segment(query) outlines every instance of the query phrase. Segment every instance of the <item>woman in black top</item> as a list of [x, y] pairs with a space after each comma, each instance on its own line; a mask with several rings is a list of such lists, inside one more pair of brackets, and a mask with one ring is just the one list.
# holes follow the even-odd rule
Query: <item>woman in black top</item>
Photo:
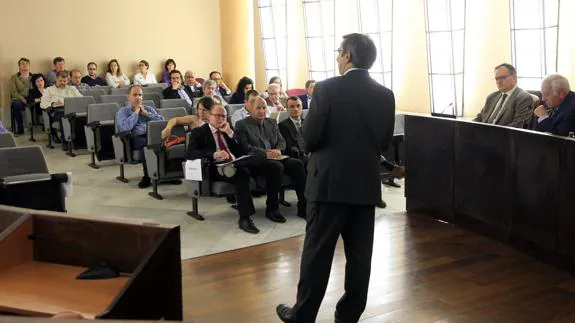
[[247, 91], [252, 90], [254, 86], [254, 82], [250, 78], [243, 76], [239, 81], [236, 88], [236, 91], [233, 93], [229, 102], [231, 104], [244, 104], [245, 100], [245, 93], [247, 93]]
[[32, 85], [32, 89], [29, 91], [27, 101], [33, 112], [37, 115], [41, 116], [42, 110], [40, 107], [40, 101], [42, 96], [45, 89], [45, 77], [40, 73], [38, 74], [33, 74], [31, 81]]

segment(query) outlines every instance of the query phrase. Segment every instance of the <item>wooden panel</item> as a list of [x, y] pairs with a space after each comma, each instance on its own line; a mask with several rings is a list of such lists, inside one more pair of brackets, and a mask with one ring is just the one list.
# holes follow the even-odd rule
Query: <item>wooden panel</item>
[[540, 246], [544, 246], [548, 251], [553, 251], [555, 247], [557, 217], [561, 209], [561, 193], [559, 183], [563, 173], [560, 161], [565, 138], [524, 131], [511, 131], [514, 148], [515, 158], [514, 168], [515, 174], [514, 178], [515, 196], [509, 196], [514, 199], [515, 210], [511, 225], [511, 233], [521, 238]]
[[17, 220], [25, 215], [19, 213], [13, 212], [1, 212], [0, 215], [0, 233]]
[[575, 218], [574, 214], [575, 208], [575, 139], [564, 139], [563, 153], [560, 158], [561, 167], [560, 180], [560, 184], [558, 190], [554, 192], [557, 196], [560, 207], [558, 210], [556, 228], [557, 226], [557, 252], [563, 256], [572, 272], [575, 272], [575, 236], [574, 232], [575, 224]]
[[103, 280], [78, 280], [74, 278], [86, 268], [36, 262], [30, 262], [23, 265], [0, 271], [0, 311], [24, 315], [41, 316], [53, 315], [63, 311], [73, 311], [78, 312], [87, 317], [92, 318], [104, 311], [118, 293], [122, 290], [128, 279], [127, 277], [121, 277]]
[[[26, 263], [33, 260], [33, 241], [29, 240], [29, 236], [32, 232], [32, 218], [25, 216], [18, 219], [9, 227], [4, 232], [0, 232], [0, 270], [6, 269]], [[0, 283], [0, 289], [2, 289], [2, 285]]]
[[455, 128], [455, 139], [454, 143], [455, 157], [455, 215], [467, 216], [498, 229], [508, 229], [510, 219], [513, 213], [512, 149], [509, 137], [511, 129], [502, 127], [466, 122], [458, 122]]
[[426, 211], [438, 218], [449, 222], [453, 221], [453, 205], [454, 201], [453, 188], [454, 152], [453, 148], [454, 134], [454, 121], [447, 119], [405, 115], [405, 158], [408, 171], [406, 175], [405, 194], [407, 198], [407, 211]]

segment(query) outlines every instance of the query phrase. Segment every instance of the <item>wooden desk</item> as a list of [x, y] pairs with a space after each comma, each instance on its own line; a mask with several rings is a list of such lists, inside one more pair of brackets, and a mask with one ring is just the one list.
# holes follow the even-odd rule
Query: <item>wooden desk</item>
[[32, 316], [50, 316], [63, 311], [72, 310], [79, 313], [88, 318], [94, 318], [99, 314], [105, 311], [126, 284], [130, 277], [122, 277], [100, 280], [79, 280], [75, 277], [87, 268], [32, 261], [25, 264], [0, 271], [0, 311]]

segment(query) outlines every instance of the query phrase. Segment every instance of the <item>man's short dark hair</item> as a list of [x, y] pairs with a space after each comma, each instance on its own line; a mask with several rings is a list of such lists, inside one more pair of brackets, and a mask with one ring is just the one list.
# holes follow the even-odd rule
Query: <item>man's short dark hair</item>
[[59, 62], [65, 62], [64, 58], [62, 57], [55, 57], [53, 60], [53, 65], [55, 65]]
[[313, 84], [317, 82], [314, 80], [307, 80], [305, 84], [305, 89], [307, 89]]
[[210, 71], [209, 78], [211, 79], [213, 74], [220, 74], [220, 75], [222, 74], [218, 71], [212, 71], [211, 73]]
[[301, 99], [297, 96], [291, 96], [287, 98], [286, 103], [286, 107], [289, 103], [289, 101], [299, 101], [301, 104]]
[[257, 90], [253, 89], [248, 91], [245, 94], [245, 98], [246, 102], [248, 100], [250, 96], [259, 96], [259, 92]]
[[198, 110], [200, 103], [203, 107], [203, 108], [209, 111], [214, 107], [216, 103], [214, 99], [213, 98], [208, 96], [204, 96], [197, 102], [196, 107], [196, 111]]
[[169, 73], [170, 79], [172, 75], [173, 74], [177, 74], [181, 77], [179, 78], [183, 80], [183, 77], [180, 71], [175, 69], [174, 69]]
[[368, 36], [364, 34], [352, 33], [343, 36], [342, 49], [343, 50], [340, 54], [341, 56], [345, 52], [349, 52], [352, 64], [354, 68], [370, 69], [373, 65], [376, 59], [377, 55], [377, 50], [375, 45], [372, 39]]
[[502, 63], [494, 68], [495, 71], [501, 67], [505, 67], [509, 72], [509, 73], [515, 77], [517, 76], [517, 72], [514, 66], [510, 64], [506, 63]]
[[60, 71], [57, 73], [57, 77], [62, 78], [67, 78], [69, 75], [67, 71], [63, 70], [64, 71]]
[[87, 68], [89, 68], [90, 65], [95, 65], [96, 69], [98, 66], [95, 62], [90, 62], [87, 64]]
[[142, 86], [141, 86], [137, 84], [132, 84], [128, 89], [128, 94], [131, 94], [132, 93], [132, 89], [135, 88], [140, 88], [142, 91]]
[[23, 62], [30, 63], [30, 60], [27, 58], [23, 57], [18, 60], [18, 65], [20, 65], [22, 61]]

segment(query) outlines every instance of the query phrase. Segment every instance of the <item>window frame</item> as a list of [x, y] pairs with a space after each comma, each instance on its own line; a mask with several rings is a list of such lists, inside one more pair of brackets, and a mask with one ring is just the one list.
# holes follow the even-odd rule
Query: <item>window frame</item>
[[[333, 66], [329, 67], [326, 60], [328, 54], [334, 55], [334, 58], [337, 55], [336, 50], [337, 48], [335, 38], [335, 0], [303, 0], [302, 2], [304, 14], [304, 24], [306, 44], [306, 50], [308, 59], [309, 79], [313, 79], [319, 81], [335, 76], [337, 63], [335, 60]], [[333, 34], [329, 35], [325, 35], [325, 17], [320, 14], [319, 17], [321, 28], [321, 36], [309, 36], [308, 27], [308, 21], [309, 9], [307, 4], [319, 3], [320, 8], [320, 12], [325, 12], [322, 8], [326, 5], [331, 5], [333, 8]], [[320, 39], [322, 42], [322, 57], [324, 61], [324, 69], [318, 69], [314, 66], [310, 51], [311, 46], [309, 41], [312, 39]], [[333, 51], [325, 45], [330, 38], [333, 45]], [[323, 73], [325, 77], [317, 77], [317, 75]]]
[[[288, 84], [287, 61], [288, 54], [287, 37], [287, 0], [281, 0], [265, 1], [270, 5], [263, 4], [264, 0], [258, 0], [257, 5], [260, 18], [260, 29], [264, 61], [264, 67], [266, 75], [266, 83], [274, 76], [279, 76], [282, 80], [282, 84]], [[274, 2], [278, 6], [283, 6], [284, 10], [285, 34], [281, 36], [278, 36], [277, 27], [274, 10]], [[273, 37], [264, 37], [264, 26], [262, 16], [262, 9], [271, 7], [271, 19], [272, 21]], [[274, 45], [276, 56], [275, 58], [277, 62], [277, 68], [271, 68], [269, 62], [271, 59], [268, 55], [266, 49], [266, 40], [272, 40]], [[279, 52], [280, 47], [279, 42], [283, 42], [285, 51], [283, 56], [285, 59], [281, 63]], [[283, 1], [283, 4], [277, 4], [281, 1]]]

